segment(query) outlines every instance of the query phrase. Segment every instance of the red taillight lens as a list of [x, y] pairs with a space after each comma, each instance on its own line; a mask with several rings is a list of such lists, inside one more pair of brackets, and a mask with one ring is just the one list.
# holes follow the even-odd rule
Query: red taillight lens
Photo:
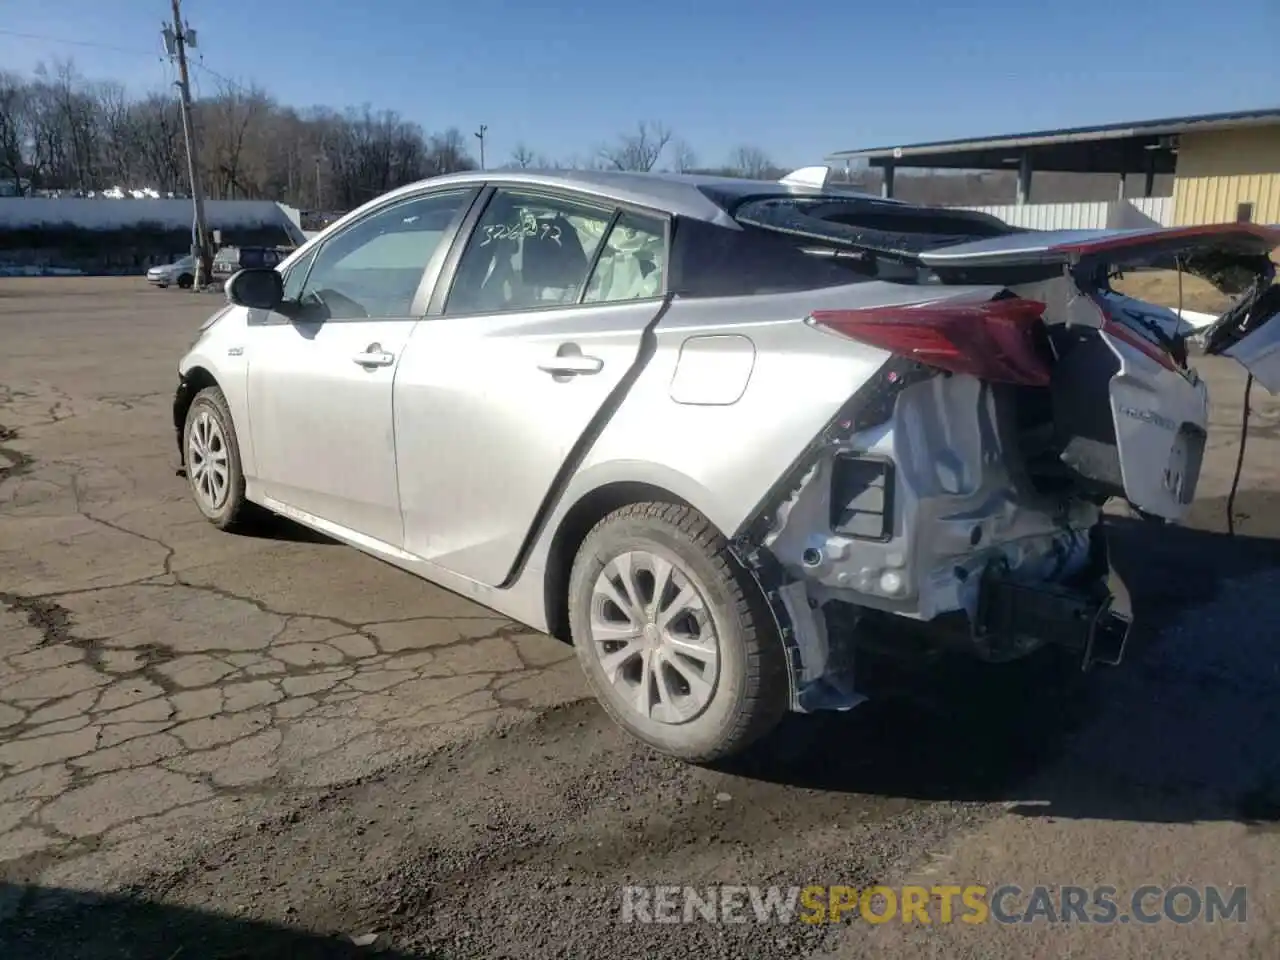
[[1034, 336], [1046, 305], [1022, 298], [1008, 298], [973, 304], [942, 303], [813, 312], [811, 322], [848, 337], [940, 369], [973, 376], [986, 381], [1047, 387], [1050, 380], [1050, 367]]

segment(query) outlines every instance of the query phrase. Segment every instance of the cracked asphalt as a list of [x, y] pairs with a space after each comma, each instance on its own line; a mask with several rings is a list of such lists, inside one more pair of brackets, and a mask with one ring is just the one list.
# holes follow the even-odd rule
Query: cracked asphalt
[[[1280, 403], [1258, 391], [1234, 539], [1222, 535], [1243, 380], [1230, 363], [1201, 359], [1216, 404], [1200, 498], [1185, 528], [1155, 528], [1116, 516], [1117, 555], [1143, 625], [1123, 668], [1083, 676], [1052, 654], [1005, 668], [948, 662], [848, 715], [794, 718], [748, 758], [710, 770], [659, 758], [618, 733], [592, 703], [568, 648], [449, 593], [281, 520], [248, 537], [219, 534], [199, 516], [176, 473], [170, 411], [176, 361], [217, 298], [148, 288], [139, 280], [0, 280], [0, 955], [7, 957], [346, 957], [370, 953], [409, 957], [860, 957], [888, 949], [904, 956], [1016, 957], [1041, 955], [1273, 957], [1280, 953], [1280, 637], [1280, 552]], [[622, 884], [893, 884], [906, 882], [981, 884], [1245, 885], [1250, 910], [1246, 924], [998, 925], [620, 925], [617, 908]]]

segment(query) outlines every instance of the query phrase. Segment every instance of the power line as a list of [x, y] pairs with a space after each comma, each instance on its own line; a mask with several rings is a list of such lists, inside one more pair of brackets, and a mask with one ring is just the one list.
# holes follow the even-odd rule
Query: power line
[[147, 51], [140, 48], [128, 47], [94, 41], [76, 40], [45, 35], [0, 29], [0, 35], [9, 36], [22, 39], [36, 40], [44, 42], [116, 51], [142, 56], [155, 57], [159, 59], [158, 53], [153, 50]]
[[253, 92], [250, 88], [246, 87], [242, 84], [232, 80], [227, 77], [208, 67], [200, 60], [190, 61], [189, 59], [188, 66], [206, 74], [210, 76], [224, 84], [233, 91], [248, 95]]

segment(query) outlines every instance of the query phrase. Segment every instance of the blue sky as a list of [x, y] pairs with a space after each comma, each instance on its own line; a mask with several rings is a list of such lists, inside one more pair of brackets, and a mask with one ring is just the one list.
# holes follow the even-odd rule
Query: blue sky
[[[640, 120], [661, 120], [692, 145], [702, 164], [720, 163], [737, 144], [756, 144], [780, 164], [804, 165], [836, 149], [1280, 105], [1280, 0], [822, 0], [382, 0], [269, 0], [245, 3], [187, 0], [182, 9], [199, 38], [198, 88], [212, 92], [218, 74], [244, 84], [256, 82], [286, 104], [389, 107], [430, 130], [488, 124], [487, 159], [501, 163], [520, 140], [549, 157], [583, 156]], [[118, 79], [136, 93], [165, 87], [173, 72], [160, 56], [159, 23], [170, 11], [166, 0], [6, 0], [0, 4], [0, 68], [29, 72], [40, 62], [70, 57], [90, 79]], [[84, 42], [66, 45], [16, 33]]]

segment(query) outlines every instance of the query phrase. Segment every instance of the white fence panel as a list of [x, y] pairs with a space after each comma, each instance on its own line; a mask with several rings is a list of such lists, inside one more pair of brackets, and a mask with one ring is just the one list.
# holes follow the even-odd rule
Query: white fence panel
[[1078, 203], [1047, 203], [1041, 204], [977, 206], [964, 208], [990, 214], [1014, 226], [1030, 229], [1046, 230], [1096, 229], [1105, 228], [1108, 224], [1109, 208], [1111, 204], [1104, 202], [1082, 202]]
[[1174, 197], [1154, 197], [1133, 199], [1126, 202], [1147, 218], [1162, 226], [1173, 226], [1174, 208]]
[[1155, 226], [1168, 226], [1172, 224], [1174, 203], [1172, 197], [1153, 197], [1111, 202], [1088, 202], [990, 205], [986, 206], [966, 206], [961, 208], [990, 214], [1016, 227], [1040, 230], [1111, 229], [1126, 229]]

